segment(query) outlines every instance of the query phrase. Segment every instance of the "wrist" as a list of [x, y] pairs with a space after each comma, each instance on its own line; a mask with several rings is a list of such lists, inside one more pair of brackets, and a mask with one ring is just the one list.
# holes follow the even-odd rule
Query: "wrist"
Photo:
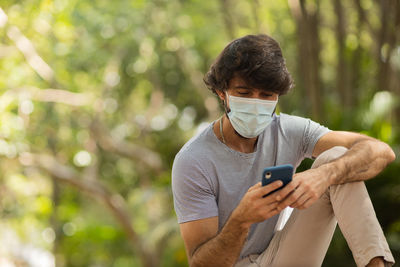
[[234, 228], [239, 228], [243, 231], [248, 231], [252, 223], [247, 220], [246, 216], [242, 216], [244, 215], [236, 208], [232, 213], [230, 218], [229, 221], [236, 227]]
[[321, 165], [318, 169], [321, 169], [323, 180], [324, 178], [328, 186], [335, 184], [337, 184], [338, 178], [338, 166], [336, 166], [336, 163], [331, 162], [326, 164]]

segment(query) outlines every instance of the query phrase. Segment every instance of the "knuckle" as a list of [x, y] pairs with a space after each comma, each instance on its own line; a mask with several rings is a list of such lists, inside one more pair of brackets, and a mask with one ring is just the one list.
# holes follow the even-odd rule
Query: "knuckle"
[[267, 211], [263, 209], [263, 210], [260, 209], [257, 213], [258, 217], [262, 219], [265, 219], [267, 217], [268, 213]]
[[315, 202], [313, 201], [308, 201], [308, 202], [304, 204], [305, 209], [306, 208], [308, 208]]
[[252, 191], [248, 193], [247, 196], [248, 199], [253, 200], [257, 197], [257, 195], [255, 191]]
[[286, 194], [286, 188], [281, 190], [280, 190], [277, 192], [273, 194], [276, 194], [276, 197], [279, 197], [280, 200], [283, 199]]
[[270, 183], [270, 188], [273, 189], [279, 188], [280, 187], [280, 183], [279, 185], [278, 181], [275, 182], [271, 184]]
[[274, 184], [273, 189], [276, 189], [280, 187], [281, 185], [279, 183], [275, 183], [277, 184]]

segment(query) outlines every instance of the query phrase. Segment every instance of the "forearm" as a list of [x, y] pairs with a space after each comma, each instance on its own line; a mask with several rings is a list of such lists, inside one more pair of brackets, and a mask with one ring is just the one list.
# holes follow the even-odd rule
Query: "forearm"
[[391, 162], [395, 159], [395, 155], [391, 148], [387, 144], [370, 138], [367, 138], [354, 143], [351, 147], [343, 156], [329, 163], [320, 166], [327, 175], [330, 184], [340, 184], [350, 182], [361, 181], [369, 179], [375, 176], [380, 172]]
[[[276, 181], [263, 187], [260, 182], [249, 188], [241, 200], [239, 204], [233, 211], [231, 215], [219, 233], [217, 233], [217, 223], [213, 224], [211, 219], [211, 225], [208, 225], [204, 220], [199, 224], [192, 222], [184, 227], [183, 235], [186, 241], [186, 246], [188, 254], [190, 266], [233, 266], [238, 259], [248, 234], [251, 225], [255, 223], [264, 221], [278, 214], [279, 213], [278, 206], [279, 202], [276, 201], [274, 194], [264, 197], [262, 197], [272, 192], [282, 186], [282, 181]], [[196, 229], [200, 232], [206, 233], [207, 238], [202, 238], [194, 233], [190, 233], [188, 229]], [[202, 229], [202, 227], [214, 229], [216, 230]]]
[[201, 245], [192, 253], [190, 261], [190, 266], [194, 267], [203, 266], [233, 266], [237, 260], [239, 256], [248, 233], [249, 227], [245, 226], [236, 220], [234, 216], [231, 216], [220, 232], [214, 237]]

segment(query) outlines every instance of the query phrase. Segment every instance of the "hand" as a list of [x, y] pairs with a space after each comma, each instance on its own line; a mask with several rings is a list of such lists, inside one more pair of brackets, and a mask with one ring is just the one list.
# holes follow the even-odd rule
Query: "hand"
[[232, 214], [232, 218], [238, 221], [245, 227], [250, 227], [250, 225], [254, 223], [263, 221], [274, 216], [280, 212], [277, 208], [279, 203], [276, 199], [277, 192], [263, 198], [263, 196], [269, 193], [282, 186], [282, 181], [276, 181], [266, 186], [262, 186], [260, 182], [249, 188], [249, 189], [243, 197], [239, 204], [233, 212]]
[[324, 172], [317, 168], [315, 169], [311, 169], [294, 175], [293, 180], [282, 189], [273, 194], [276, 200], [280, 202], [277, 208], [280, 211], [289, 206], [293, 208], [301, 209], [305, 209], [311, 206], [314, 202], [320, 198], [322, 194], [326, 191], [330, 184]]

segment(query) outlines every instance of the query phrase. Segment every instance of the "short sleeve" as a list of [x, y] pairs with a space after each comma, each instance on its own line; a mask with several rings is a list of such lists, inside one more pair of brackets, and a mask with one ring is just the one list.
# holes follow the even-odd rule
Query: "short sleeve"
[[302, 151], [301, 151], [306, 158], [312, 158], [312, 154], [314, 150], [314, 148], [318, 140], [324, 135], [331, 131], [326, 127], [321, 125], [309, 119], [306, 119], [306, 123], [302, 142]]
[[281, 114], [281, 125], [288, 143], [293, 147], [297, 147], [297, 155], [299, 159], [306, 158], [311, 158], [315, 146], [318, 140], [324, 135], [330, 131], [327, 127], [320, 125], [320, 124], [309, 119], [296, 116], [292, 116], [285, 114]]
[[178, 221], [180, 223], [212, 217], [218, 216], [218, 210], [216, 196], [210, 182], [210, 178], [205, 171], [203, 171], [199, 163], [187, 153], [178, 153], [174, 161], [172, 171], [172, 188], [174, 200], [174, 206]]

